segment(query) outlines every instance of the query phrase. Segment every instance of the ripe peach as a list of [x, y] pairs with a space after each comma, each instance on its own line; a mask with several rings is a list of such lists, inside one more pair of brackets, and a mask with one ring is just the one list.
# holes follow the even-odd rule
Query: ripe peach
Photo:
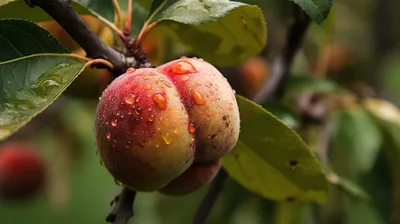
[[230, 151], [237, 142], [239, 131], [239, 112], [235, 96], [228, 82], [216, 68], [201, 59], [191, 58], [182, 58], [168, 63], [156, 68], [129, 69], [125, 74], [115, 79], [103, 93], [96, 110], [95, 133], [99, 154], [105, 166], [115, 179], [131, 189], [138, 191], [154, 191], [159, 190], [186, 171], [195, 162], [208, 162], [217, 160]]
[[211, 181], [216, 175], [219, 170], [221, 165], [219, 160], [215, 160], [215, 161], [203, 163], [198, 163], [196, 162], [190, 167], [182, 174], [180, 176], [173, 180], [166, 186], [159, 191], [160, 192], [167, 195], [183, 195], [188, 194], [211, 182]]
[[194, 133], [196, 140], [196, 152], [195, 161], [202, 162], [212, 161], [218, 159], [228, 153], [233, 147], [238, 139], [240, 122], [238, 109], [235, 96], [231, 87], [227, 81], [215, 67], [208, 63], [200, 59], [192, 58], [183, 58], [169, 62], [157, 68], [165, 73], [175, 84], [180, 94], [183, 103], [188, 113], [191, 126], [188, 130]]
[[0, 146], [0, 196], [3, 198], [11, 199], [31, 197], [41, 190], [45, 182], [46, 173], [45, 164], [42, 158], [32, 150], [32, 146], [15, 143], [6, 143]]

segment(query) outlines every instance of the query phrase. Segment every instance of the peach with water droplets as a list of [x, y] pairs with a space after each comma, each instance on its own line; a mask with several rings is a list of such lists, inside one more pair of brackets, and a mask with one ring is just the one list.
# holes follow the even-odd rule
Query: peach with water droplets
[[[231, 150], [237, 141], [239, 133], [239, 111], [234, 93], [228, 82], [216, 68], [201, 59], [191, 58], [181, 58], [155, 68], [128, 69], [126, 73], [115, 79], [102, 94], [96, 112], [95, 131], [98, 151], [104, 165], [113, 176], [117, 180], [130, 189], [138, 191], [154, 191], [162, 189], [168, 189], [177, 182], [186, 181], [188, 173], [194, 172], [199, 179], [194, 185], [192, 180], [188, 179], [189, 183], [180, 193], [189, 192], [209, 182], [213, 177], [210, 172], [216, 170], [217, 165], [210, 169], [202, 168], [198, 164], [214, 163]], [[204, 176], [200, 175], [204, 170]]]
[[[179, 92], [188, 114], [192, 126], [189, 128], [195, 129], [194, 133], [196, 141], [196, 150], [195, 161], [204, 162], [218, 159], [229, 152], [236, 143], [239, 135], [240, 121], [239, 113], [235, 96], [231, 87], [224, 76], [213, 66], [202, 59], [192, 58], [181, 58], [162, 65], [158, 69], [167, 75], [173, 81]], [[182, 77], [188, 77], [183, 80]]]
[[166, 186], [159, 191], [160, 192], [167, 195], [183, 195], [191, 193], [197, 190], [203, 186], [211, 182], [211, 181], [216, 175], [220, 168], [220, 160], [215, 161], [202, 163], [202, 162], [198, 163], [196, 162], [191, 166], [182, 174], [180, 176], [173, 180]]

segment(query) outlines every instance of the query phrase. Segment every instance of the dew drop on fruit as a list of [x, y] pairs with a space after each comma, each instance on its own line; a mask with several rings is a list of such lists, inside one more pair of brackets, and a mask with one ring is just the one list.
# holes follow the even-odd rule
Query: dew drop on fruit
[[176, 129], [175, 128], [173, 132], [176, 134], [178, 134], [178, 130]]
[[136, 98], [136, 103], [138, 103], [140, 101], [141, 97], [140, 96]]
[[111, 132], [107, 132], [106, 135], [107, 140], [110, 141], [111, 137]]
[[159, 107], [159, 108], [164, 110], [165, 109], [167, 108], [167, 101], [166, 99], [162, 94], [158, 93], [154, 95], [153, 98], [153, 99]]
[[128, 68], [126, 71], [126, 73], [132, 73], [136, 71], [136, 69], [134, 68]]
[[194, 100], [197, 105], [202, 105], [206, 104], [206, 102], [203, 96], [200, 92], [193, 90], [192, 92], [192, 96]]
[[153, 114], [149, 116], [148, 120], [151, 122], [153, 122], [155, 117], [155, 115]]
[[130, 88], [130, 90], [135, 90], [138, 86], [138, 84], [133, 84]]
[[168, 86], [166, 87], [171, 88], [172, 87], [170, 83], [166, 82], [164, 82], [165, 86]]
[[166, 133], [166, 134], [162, 136], [164, 141], [167, 145], [171, 144], [172, 140], [172, 139], [169, 133]]
[[134, 95], [130, 94], [129, 95], [125, 97], [125, 103], [129, 105], [135, 104], [133, 103], [135, 102]]
[[185, 82], [186, 81], [190, 79], [190, 77], [185, 75], [186, 76], [184, 76], [180, 79]]
[[111, 123], [112, 126], [114, 127], [118, 126], [118, 120], [116, 119], [114, 119]]
[[181, 75], [186, 74], [197, 72], [197, 71], [193, 65], [189, 62], [185, 60], [184, 60], [177, 63], [171, 67], [170, 72], [174, 73], [175, 74]]
[[196, 131], [196, 130], [195, 126], [191, 123], [189, 125], [189, 132], [192, 133]]
[[151, 84], [146, 84], [146, 89], [148, 90], [152, 89], [152, 88]]

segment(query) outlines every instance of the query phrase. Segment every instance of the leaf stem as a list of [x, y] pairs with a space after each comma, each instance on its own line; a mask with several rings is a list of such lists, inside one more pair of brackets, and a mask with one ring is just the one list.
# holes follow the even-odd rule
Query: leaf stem
[[114, 25], [115, 24], [118, 28], [122, 20], [122, 15], [120, 6], [118, 2], [118, 0], [112, 0], [112, 1], [116, 15], [115, 21]]
[[120, 38], [125, 42], [126, 40], [126, 38], [123, 32], [113, 23], [112, 23], [108, 20], [100, 15], [97, 14], [98, 19], [104, 23], [117, 33]]
[[164, 6], [167, 2], [168, 1], [163, 1], [163, 3], [156, 9], [154, 11], [149, 17], [144, 24], [137, 38], [136, 43], [136, 47], [140, 44], [141, 44], [142, 41], [147, 35], [158, 23], [156, 22], [150, 23], [157, 14]]
[[128, 2], [127, 17], [125, 23], [124, 33], [126, 36], [130, 36], [131, 34], [131, 28], [132, 18], [133, 4], [132, 0], [128, 0]]

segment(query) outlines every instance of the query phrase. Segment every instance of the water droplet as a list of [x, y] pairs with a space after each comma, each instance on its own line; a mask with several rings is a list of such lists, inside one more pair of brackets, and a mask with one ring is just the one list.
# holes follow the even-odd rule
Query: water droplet
[[134, 111], [136, 115], [140, 115], [140, 108], [139, 108], [135, 110]]
[[171, 88], [172, 87], [170, 83], [168, 82], [164, 82], [165, 86], [168, 86], [166, 87]]
[[143, 77], [144, 80], [148, 80], [149, 78], [146, 76]]
[[170, 135], [171, 134], [167, 133], [166, 134], [162, 136], [164, 141], [167, 145], [171, 144], [172, 140]]
[[111, 137], [111, 132], [107, 132], [106, 135], [107, 140], [110, 141]]
[[212, 91], [210, 91], [210, 95], [212, 95], [213, 97], [214, 93], [213, 91]]
[[146, 84], [146, 89], [148, 90], [152, 89], [152, 88], [151, 84]]
[[202, 105], [206, 104], [206, 102], [203, 96], [200, 92], [193, 90], [192, 93], [193, 98], [196, 104], [198, 105]]
[[119, 108], [122, 109], [124, 107], [124, 103], [122, 102], [119, 103]]
[[164, 109], [163, 110], [167, 108], [167, 101], [166, 99], [162, 94], [158, 93], [153, 96], [153, 100], [156, 102], [160, 109]]
[[176, 129], [175, 128], [173, 132], [176, 134], [178, 134], [178, 130]]
[[140, 101], [141, 97], [140, 96], [136, 98], [136, 103], [138, 103]]
[[185, 82], [186, 81], [190, 79], [190, 77], [185, 75], [186, 76], [184, 76], [180, 79]]
[[134, 104], [135, 100], [135, 96], [133, 94], [129, 94], [129, 95], [125, 97], [125, 104], [126, 102], [129, 106], [130, 105]]
[[177, 63], [171, 67], [170, 72], [174, 73], [175, 74], [181, 75], [186, 74], [197, 72], [197, 70], [195, 68], [189, 61], [184, 60]]
[[148, 120], [151, 122], [153, 122], [155, 117], [155, 115], [153, 114], [149, 116]]
[[118, 125], [118, 120], [116, 119], [112, 121], [111, 124], [113, 127], [119, 126]]
[[154, 145], [156, 146], [157, 149], [159, 146], [159, 144]]
[[190, 123], [189, 126], [189, 132], [192, 133], [196, 131], [196, 129], [194, 125], [192, 124], [194, 123]]
[[135, 90], [138, 86], [138, 84], [133, 84], [130, 88], [130, 90]]
[[193, 141], [195, 141], [195, 136], [192, 136], [191, 139]]
[[174, 96], [178, 96], [178, 94], [176, 90], [174, 93]]

